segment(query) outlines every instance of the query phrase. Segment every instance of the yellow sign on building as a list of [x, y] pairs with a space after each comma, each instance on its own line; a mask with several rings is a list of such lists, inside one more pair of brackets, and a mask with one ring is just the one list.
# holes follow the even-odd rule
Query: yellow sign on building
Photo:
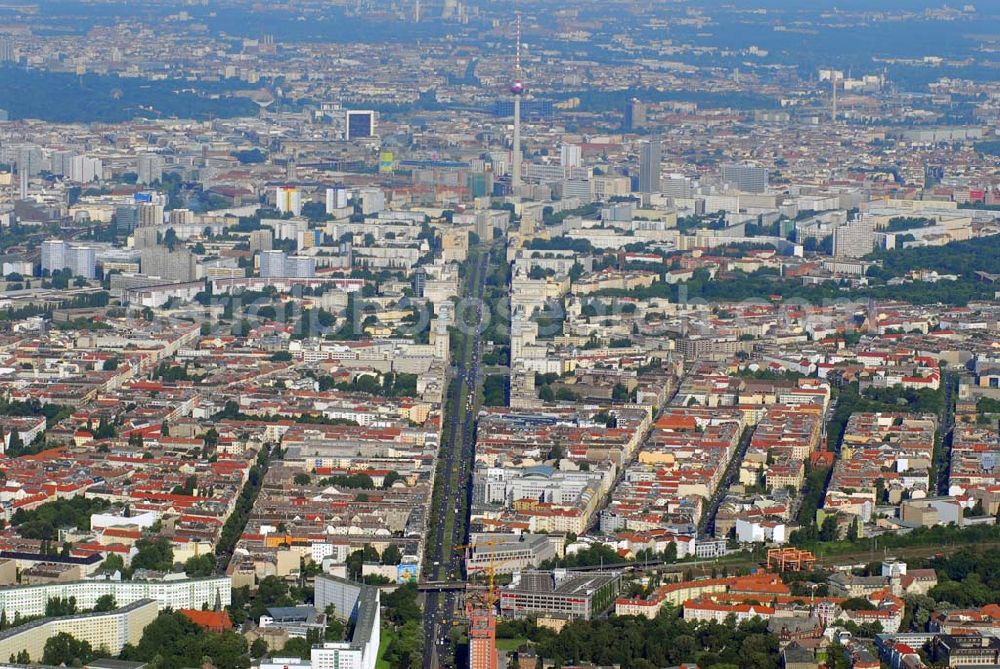
[[379, 159], [379, 173], [384, 174], [392, 173], [394, 169], [394, 156], [392, 152], [388, 151], [381, 151]]

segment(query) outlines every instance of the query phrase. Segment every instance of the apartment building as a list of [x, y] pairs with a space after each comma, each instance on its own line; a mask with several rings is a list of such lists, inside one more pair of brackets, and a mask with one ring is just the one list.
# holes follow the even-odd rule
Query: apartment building
[[137, 645], [146, 627], [158, 616], [159, 603], [152, 599], [139, 599], [126, 606], [108, 612], [92, 613], [55, 618], [46, 618], [0, 632], [0, 657], [9, 658], [26, 652], [33, 662], [41, 662], [47, 640], [61, 633], [68, 634], [79, 641], [87, 641], [93, 649], [104, 649], [114, 656], [120, 653], [125, 644]]
[[4, 588], [0, 589], [0, 610], [19, 613], [24, 617], [44, 615], [46, 603], [51, 599], [62, 599], [75, 598], [78, 608], [84, 610], [93, 609], [100, 597], [106, 595], [112, 595], [118, 604], [126, 606], [145, 599], [155, 600], [160, 609], [200, 609], [204, 606], [213, 607], [218, 603], [224, 606], [231, 604], [231, 582], [229, 577], [188, 578], [181, 574], [165, 576], [162, 580], [130, 581], [86, 581], [62, 582]]

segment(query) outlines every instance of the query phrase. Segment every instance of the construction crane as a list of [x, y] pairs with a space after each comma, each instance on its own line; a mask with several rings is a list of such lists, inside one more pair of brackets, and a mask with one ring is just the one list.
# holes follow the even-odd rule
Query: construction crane
[[488, 610], [495, 613], [499, 598], [496, 585], [496, 572], [497, 568], [508, 562], [516, 558], [508, 558], [497, 561], [494, 548], [503, 542], [490, 538], [482, 541], [455, 546], [456, 552], [465, 552], [470, 550], [474, 550], [477, 546], [487, 546], [490, 550], [490, 559], [488, 564], [481, 571], [486, 574], [487, 581], [487, 588], [485, 598], [485, 605]]

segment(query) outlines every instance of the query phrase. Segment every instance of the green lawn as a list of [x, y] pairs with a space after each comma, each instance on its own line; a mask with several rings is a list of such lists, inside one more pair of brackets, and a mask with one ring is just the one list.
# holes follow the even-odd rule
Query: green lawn
[[496, 646], [498, 650], [502, 650], [508, 652], [512, 652], [524, 644], [529, 642], [527, 638], [516, 638], [512, 639], [496, 639]]
[[383, 659], [385, 653], [390, 643], [395, 637], [395, 631], [390, 627], [384, 626], [382, 629], [377, 661], [376, 662], [376, 669], [393, 669], [389, 663]]

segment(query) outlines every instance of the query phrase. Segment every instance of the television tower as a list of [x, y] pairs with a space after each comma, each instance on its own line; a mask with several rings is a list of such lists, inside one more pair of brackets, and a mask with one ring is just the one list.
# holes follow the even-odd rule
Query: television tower
[[832, 110], [831, 121], [836, 124], [837, 118], [837, 78], [835, 73], [831, 78], [832, 90]]
[[515, 76], [510, 88], [511, 93], [514, 97], [514, 127], [512, 161], [512, 190], [516, 191], [522, 184], [521, 172], [522, 168], [521, 125], [521, 100], [525, 87], [521, 79], [521, 66], [520, 62], [521, 52], [521, 14], [516, 12], [516, 42], [515, 65]]

